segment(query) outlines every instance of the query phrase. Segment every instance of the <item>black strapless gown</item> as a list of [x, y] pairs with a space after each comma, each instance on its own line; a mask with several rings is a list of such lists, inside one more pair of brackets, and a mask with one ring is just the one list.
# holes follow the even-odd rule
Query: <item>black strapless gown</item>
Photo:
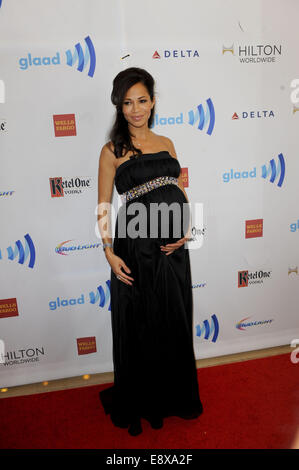
[[[100, 392], [100, 398], [106, 414], [110, 414], [113, 423], [117, 426], [126, 427], [140, 417], [156, 417], [179, 416], [186, 419], [199, 417], [203, 410], [199, 395], [196, 366], [193, 345], [192, 311], [193, 307], [189, 250], [183, 246], [166, 256], [159, 246], [174, 242], [186, 234], [186, 227], [181, 222], [181, 235], [175, 238], [171, 229], [168, 237], [121, 238], [117, 236], [120, 217], [133, 202], [142, 202], [149, 212], [149, 204], [165, 202], [169, 204], [177, 201], [181, 206], [187, 202], [183, 192], [177, 185], [169, 184], [154, 189], [128, 202], [120, 207], [116, 222], [113, 246], [115, 254], [122, 258], [131, 271], [130, 276], [134, 279], [132, 287], [117, 279], [111, 269], [111, 313], [113, 344], [114, 385]], [[178, 177], [181, 169], [179, 162], [166, 151], [130, 158], [118, 167], [115, 176], [115, 185], [119, 194], [158, 176], [169, 176]], [[127, 223], [137, 215], [127, 215]]]

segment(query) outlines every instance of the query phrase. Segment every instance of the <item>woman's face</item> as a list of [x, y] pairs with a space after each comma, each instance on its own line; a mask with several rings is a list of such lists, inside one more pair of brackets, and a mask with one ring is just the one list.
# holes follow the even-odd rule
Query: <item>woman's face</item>
[[122, 109], [125, 118], [131, 126], [140, 128], [148, 125], [148, 120], [155, 102], [155, 99], [151, 100], [150, 96], [147, 89], [143, 84], [139, 82], [131, 87], [127, 92], [124, 98]]

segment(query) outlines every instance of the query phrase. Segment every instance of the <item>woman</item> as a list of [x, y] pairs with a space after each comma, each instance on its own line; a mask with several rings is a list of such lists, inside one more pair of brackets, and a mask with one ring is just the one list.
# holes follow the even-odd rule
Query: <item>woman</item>
[[[116, 107], [116, 119], [110, 135], [111, 140], [102, 148], [99, 165], [99, 207], [110, 205], [114, 183], [124, 202], [120, 209], [116, 220], [114, 242], [103, 228], [104, 215], [111, 224], [110, 211], [100, 214], [99, 225], [106, 257], [111, 267], [111, 312], [113, 343], [114, 385], [101, 392], [100, 397], [105, 410], [116, 426], [127, 428], [131, 435], [142, 433], [141, 418], [147, 419], [153, 428], [163, 427], [163, 418], [169, 416], [179, 416], [186, 419], [197, 418], [202, 412], [202, 405], [199, 397], [196, 366], [193, 347], [192, 322], [192, 290], [189, 254], [186, 244], [191, 217], [178, 217], [186, 213], [183, 206], [188, 206], [188, 199], [184, 189], [174, 145], [170, 139], [156, 134], [150, 129], [154, 116], [155, 99], [153, 77], [141, 68], [130, 68], [119, 73], [113, 81], [112, 102]], [[181, 211], [162, 212], [154, 218], [152, 210], [163, 203], [169, 208], [172, 204]], [[136, 225], [136, 202], [141, 214]], [[179, 219], [179, 234], [177, 229]]]

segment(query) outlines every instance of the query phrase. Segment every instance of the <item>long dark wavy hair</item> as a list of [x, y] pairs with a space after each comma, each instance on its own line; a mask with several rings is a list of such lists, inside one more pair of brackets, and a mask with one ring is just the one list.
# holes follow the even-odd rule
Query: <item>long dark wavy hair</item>
[[[127, 92], [131, 87], [137, 83], [141, 83], [146, 87], [152, 101], [154, 97], [154, 89], [155, 83], [153, 77], [145, 70], [140, 68], [132, 67], [119, 72], [113, 81], [113, 89], [111, 95], [111, 101], [116, 107], [116, 118], [110, 133], [110, 139], [114, 147], [114, 153], [117, 158], [121, 157], [129, 151], [133, 151], [133, 154], [142, 154], [141, 150], [134, 147], [128, 127], [128, 123], [123, 114], [122, 109], [124, 99]], [[154, 108], [153, 106], [148, 122], [148, 126], [151, 127], [154, 119]]]

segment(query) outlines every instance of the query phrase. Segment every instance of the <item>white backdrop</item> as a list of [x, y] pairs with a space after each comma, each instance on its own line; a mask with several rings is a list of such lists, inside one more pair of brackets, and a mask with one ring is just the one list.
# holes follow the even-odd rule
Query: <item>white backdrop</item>
[[[98, 162], [101, 148], [107, 140], [114, 114], [110, 99], [113, 78], [122, 69], [133, 66], [146, 68], [156, 79], [157, 103], [154, 131], [173, 139], [185, 178], [186, 190], [191, 204], [203, 203], [203, 224], [193, 225], [194, 241], [189, 241], [194, 299], [194, 346], [197, 359], [286, 344], [299, 337], [298, 313], [299, 299], [299, 232], [298, 185], [299, 163], [297, 148], [299, 117], [297, 95], [291, 100], [291, 81], [299, 77], [297, 36], [299, 4], [296, 0], [215, 0], [205, 1], [91, 0], [85, 2], [74, 0], [43, 2], [36, 0], [3, 0], [0, 4], [0, 142], [1, 158], [0, 191], [1, 228], [0, 247], [0, 348], [3, 354], [0, 369], [0, 387], [113, 370], [109, 280], [110, 270], [95, 230], [96, 221]], [[115, 190], [113, 201], [116, 207], [119, 200]]]

